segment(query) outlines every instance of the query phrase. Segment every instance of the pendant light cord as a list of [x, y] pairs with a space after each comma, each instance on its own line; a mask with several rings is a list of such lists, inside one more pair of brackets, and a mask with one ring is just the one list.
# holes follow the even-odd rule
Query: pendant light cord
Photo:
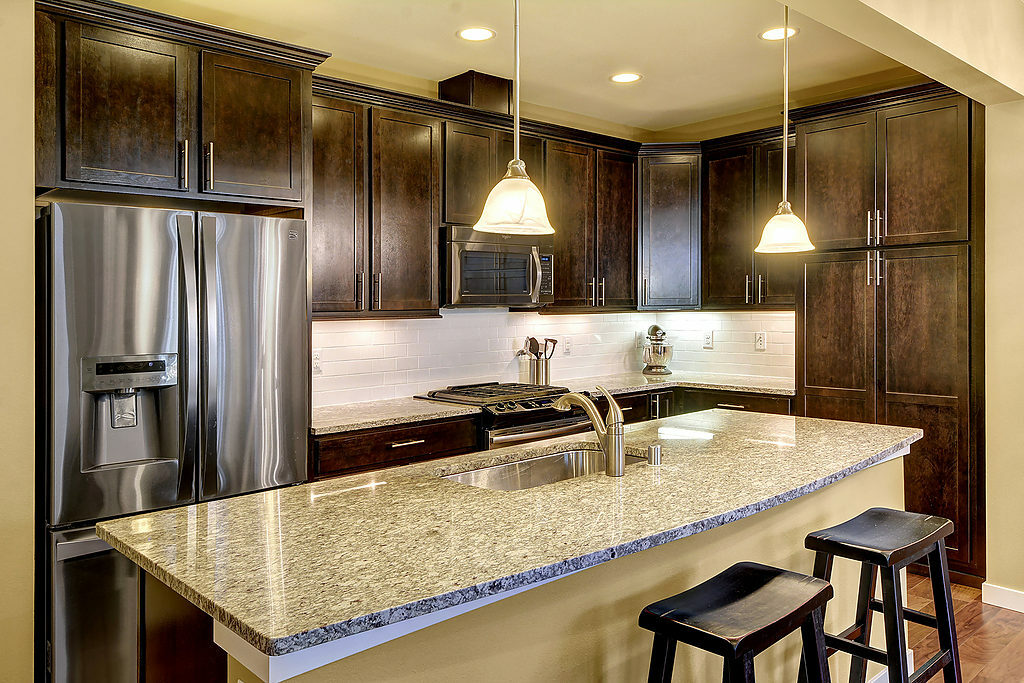
[[514, 160], [518, 162], [520, 159], [520, 118], [519, 114], [520, 96], [520, 51], [519, 34], [520, 12], [520, 0], [514, 0], [514, 80], [513, 84], [514, 96], [513, 110], [514, 122], [514, 149], [513, 154]]
[[789, 105], [789, 8], [786, 4], [784, 12], [784, 104], [782, 150], [782, 202], [786, 203], [788, 199], [787, 195], [788, 185], [788, 127]]

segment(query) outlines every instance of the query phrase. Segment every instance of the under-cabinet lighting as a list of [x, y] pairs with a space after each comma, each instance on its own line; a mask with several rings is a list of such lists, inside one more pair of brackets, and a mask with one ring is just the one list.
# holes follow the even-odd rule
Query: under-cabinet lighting
[[759, 37], [764, 40], [773, 41], [783, 40], [787, 35], [788, 31], [788, 37], [793, 37], [798, 31], [798, 29], [791, 27], [786, 28], [782, 27], [777, 27], [766, 30], [759, 35]]
[[625, 72], [616, 74], [610, 77], [610, 80], [617, 83], [633, 83], [638, 81], [642, 78], [641, 74], [630, 72]]
[[457, 33], [458, 37], [468, 41], [477, 42], [488, 40], [495, 37], [496, 33], [491, 29], [483, 27], [470, 27], [461, 30]]

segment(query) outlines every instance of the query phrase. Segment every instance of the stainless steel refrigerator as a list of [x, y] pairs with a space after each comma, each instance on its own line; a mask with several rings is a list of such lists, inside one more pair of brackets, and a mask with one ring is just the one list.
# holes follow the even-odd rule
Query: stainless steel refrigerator
[[309, 410], [309, 293], [305, 223], [300, 220], [89, 204], [53, 203], [43, 209], [40, 220], [45, 254], [48, 364], [45, 440], [47, 492], [48, 666], [53, 681], [136, 681], [138, 676], [138, 574], [135, 566], [96, 537], [93, 526], [98, 520], [289, 484], [305, 480]]

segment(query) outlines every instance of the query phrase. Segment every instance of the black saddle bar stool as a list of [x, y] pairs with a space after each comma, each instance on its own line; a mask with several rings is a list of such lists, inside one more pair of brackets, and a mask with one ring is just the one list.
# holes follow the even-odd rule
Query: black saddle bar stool
[[807, 669], [809, 679], [815, 683], [830, 683], [823, 630], [824, 605], [832, 597], [833, 589], [827, 581], [756, 563], [745, 562], [734, 565], [717, 575], [688, 590], [645, 607], [639, 617], [639, 626], [655, 633], [648, 681], [662, 683], [671, 680], [677, 641], [720, 655], [724, 658], [723, 683], [752, 683], [754, 679], [753, 657], [797, 629], [801, 630], [803, 646], [802, 669]]
[[[827, 657], [840, 650], [853, 655], [850, 683], [865, 683], [867, 660], [887, 666], [889, 681], [893, 683], [915, 683], [928, 680], [942, 670], [945, 683], [960, 683], [961, 674], [944, 538], [953, 531], [952, 521], [940, 517], [884, 508], [873, 508], [842, 524], [808, 534], [804, 545], [815, 552], [814, 577], [830, 581], [834, 557], [840, 557], [862, 562], [855, 623], [837, 635], [826, 634]], [[927, 559], [936, 615], [930, 615], [902, 606], [900, 569], [923, 558]], [[913, 672], [908, 671], [905, 620], [938, 629], [939, 652]], [[872, 612], [881, 612], [884, 618], [886, 649], [882, 650], [869, 645]], [[875, 599], [876, 576], [881, 573], [882, 600]]]

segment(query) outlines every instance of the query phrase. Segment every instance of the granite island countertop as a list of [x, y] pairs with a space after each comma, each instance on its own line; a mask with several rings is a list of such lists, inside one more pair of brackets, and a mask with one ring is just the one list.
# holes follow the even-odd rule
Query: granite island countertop
[[704, 531], [785, 503], [903, 452], [923, 435], [916, 429], [722, 410], [710, 410], [627, 426], [626, 443], [631, 450], [662, 443], [663, 465], [630, 464], [620, 479], [595, 474], [519, 491], [477, 489], [440, 476], [593, 443], [593, 432], [247, 495], [99, 523], [96, 532], [103, 539], [267, 656], [283, 655], [544, 581]]
[[[453, 404], [410, 397], [314, 407], [312, 413], [311, 434], [317, 436], [452, 417], [476, 415], [481, 411], [478, 407]], [[794, 381], [782, 378], [676, 371], [667, 376], [648, 376], [636, 371], [581, 378], [552, 381], [559, 386], [565, 386], [574, 391], [594, 391], [597, 385], [605, 386], [613, 395], [659, 388], [686, 388], [744, 392], [788, 396], [796, 395]]]

